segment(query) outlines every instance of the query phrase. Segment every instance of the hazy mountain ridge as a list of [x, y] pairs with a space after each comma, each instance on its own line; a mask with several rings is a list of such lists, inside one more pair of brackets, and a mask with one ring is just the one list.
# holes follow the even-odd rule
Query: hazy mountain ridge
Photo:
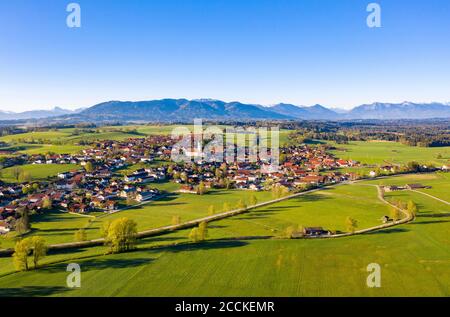
[[19, 112], [1, 111], [0, 109], [0, 120], [17, 120], [38, 119], [56, 117], [63, 115], [65, 115], [77, 113], [85, 109], [72, 110], [64, 109], [60, 107], [56, 107], [50, 110], [32, 110], [23, 112]]
[[420, 104], [418, 103], [404, 102], [399, 104], [391, 103], [377, 103], [362, 105], [355, 108], [345, 115], [346, 118], [351, 119], [420, 119], [443, 118], [450, 118], [450, 108], [449, 104], [439, 103]]

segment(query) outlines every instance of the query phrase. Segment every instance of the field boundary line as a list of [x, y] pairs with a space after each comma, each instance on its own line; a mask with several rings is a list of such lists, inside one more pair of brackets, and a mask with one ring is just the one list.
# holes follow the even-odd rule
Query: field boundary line
[[427, 193], [422, 192], [417, 190], [409, 190], [412, 192], [418, 193], [424, 195], [441, 202], [445, 204], [450, 205], [450, 202], [448, 202], [442, 199], [435, 196], [431, 195]]

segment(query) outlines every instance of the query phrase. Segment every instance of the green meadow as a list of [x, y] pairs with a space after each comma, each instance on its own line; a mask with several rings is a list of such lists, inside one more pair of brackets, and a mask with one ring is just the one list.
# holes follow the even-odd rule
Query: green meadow
[[333, 142], [329, 142], [329, 144], [336, 146], [337, 149], [332, 152], [335, 156], [344, 159], [351, 159], [366, 164], [380, 165], [387, 164], [404, 164], [411, 161], [416, 161], [425, 164], [433, 164], [440, 166], [447, 164], [448, 166], [450, 159], [450, 147], [437, 147], [433, 148], [413, 147], [394, 142], [376, 141], [369, 141], [365, 142], [350, 142], [349, 144], [341, 145], [336, 144]]
[[[195, 245], [183, 245], [154, 249], [143, 246], [136, 252], [116, 255], [98, 256], [51, 265], [35, 272], [17, 273], [0, 278], [1, 287], [0, 294], [7, 295], [18, 294], [53, 296], [244, 296], [450, 296], [450, 278], [448, 271], [450, 261], [448, 217], [433, 217], [434, 201], [422, 204], [423, 212], [414, 223], [366, 235], [327, 240], [217, 240]], [[82, 270], [82, 285], [81, 289], [71, 290], [65, 287], [66, 274], [65, 269], [69, 262], [80, 263]], [[368, 288], [366, 284], [368, 273], [366, 269], [370, 263], [378, 263], [381, 267], [381, 288]], [[167, 242], [177, 241], [176, 236], [167, 237]]]
[[[58, 262], [35, 271], [9, 274], [12, 270], [11, 258], [0, 258], [0, 274], [7, 274], [0, 278], [0, 295], [59, 296], [292, 296], [450, 296], [450, 277], [447, 272], [450, 262], [450, 207], [423, 195], [407, 191], [386, 193], [388, 199], [408, 201], [412, 199], [418, 203], [420, 211], [416, 220], [412, 223], [364, 235], [336, 239], [302, 240], [266, 239], [247, 236], [264, 235], [265, 230], [249, 224], [248, 220], [237, 218], [256, 215], [259, 211], [209, 224], [210, 241], [197, 244], [185, 244], [188, 230], [143, 240], [136, 251], [117, 255], [101, 255], [104, 251], [103, 247], [80, 250], [76, 252], [48, 256], [45, 262]], [[331, 202], [346, 199], [354, 201], [354, 214], [369, 225], [376, 222], [378, 215], [385, 212], [384, 207], [373, 205], [376, 194], [373, 187], [363, 185], [378, 182], [397, 184], [414, 182], [433, 183], [437, 189], [448, 174], [405, 176], [341, 186], [323, 193], [334, 198], [327, 199], [314, 199], [316, 203], [330, 203], [323, 213], [329, 213], [322, 224], [326, 225], [327, 218], [339, 219], [345, 208]], [[287, 202], [264, 208], [268, 219], [264, 224], [274, 226], [307, 221], [295, 216], [296, 213], [315, 213], [318, 224], [321, 218], [320, 213], [308, 206], [308, 198], [299, 199], [298, 204], [293, 202], [291, 207]], [[73, 262], [79, 263], [82, 270], [82, 288], [73, 290], [66, 287], [66, 265]], [[366, 284], [367, 266], [371, 263], [378, 263], [381, 267], [381, 288], [368, 288]], [[175, 241], [180, 244], [156, 248], [155, 245], [173, 244]], [[278, 211], [269, 209], [283, 206]]]
[[278, 236], [283, 235], [288, 227], [322, 227], [329, 230], [347, 232], [345, 222], [347, 217], [351, 217], [357, 220], [359, 229], [380, 225], [382, 216], [389, 215], [389, 210], [385, 204], [378, 200], [376, 187], [358, 185], [344, 185], [319, 191], [253, 210], [245, 214], [212, 223], [210, 233], [213, 238], [226, 238], [248, 236]]
[[[40, 132], [33, 132], [11, 135], [0, 137], [0, 141], [7, 143], [7, 146], [0, 149], [8, 151], [29, 154], [44, 154], [50, 152], [60, 154], [70, 154], [78, 152], [87, 147], [76, 145], [82, 142], [96, 141], [103, 140], [116, 140], [120, 141], [130, 138], [144, 138], [151, 135], [170, 135], [175, 128], [186, 128], [192, 131], [194, 125], [130, 125], [128, 126], [108, 126], [84, 130], [71, 128], [56, 129]], [[287, 142], [287, 136], [292, 132], [289, 130], [280, 130], [280, 144]], [[218, 126], [223, 129], [227, 126]], [[207, 125], [202, 126], [205, 129]]]
[[49, 177], [53, 177], [60, 173], [80, 169], [80, 166], [73, 164], [29, 164], [25, 165], [21, 165], [16, 167], [11, 167], [0, 170], [0, 179], [5, 182], [14, 183], [18, 182], [13, 172], [18, 169], [21, 171], [26, 172], [30, 176], [30, 180], [36, 181], [49, 179]]

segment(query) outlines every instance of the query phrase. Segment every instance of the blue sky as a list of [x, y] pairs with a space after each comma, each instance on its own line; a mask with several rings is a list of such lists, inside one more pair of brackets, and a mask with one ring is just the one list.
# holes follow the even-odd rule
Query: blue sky
[[[143, 100], [161, 98], [213, 98], [265, 104], [287, 102], [302, 105], [320, 104], [347, 108], [376, 101], [400, 102], [405, 100], [422, 102], [437, 101], [450, 102], [450, 0], [389, 0], [377, 1], [345, 0], [124, 0], [1, 0], [0, 5], [0, 110], [18, 111], [59, 106], [72, 108], [89, 106], [106, 100]], [[66, 6], [71, 2], [79, 2], [82, 12], [82, 28], [72, 30], [66, 26]], [[371, 29], [366, 26], [366, 6], [371, 2], [380, 3], [382, 10], [382, 28]]]

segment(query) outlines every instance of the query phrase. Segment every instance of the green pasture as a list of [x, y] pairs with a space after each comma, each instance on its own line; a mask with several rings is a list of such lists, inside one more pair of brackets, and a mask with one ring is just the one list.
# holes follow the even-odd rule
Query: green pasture
[[[450, 147], [436, 147], [432, 148], [416, 147], [409, 146], [394, 142], [376, 141], [368, 141], [366, 142], [351, 142], [348, 144], [342, 145], [338, 145], [333, 142], [328, 142], [332, 145], [336, 146], [337, 150], [331, 151], [335, 156], [344, 159], [351, 159], [366, 164], [382, 165], [385, 164], [404, 164], [411, 161], [416, 161], [425, 164], [434, 164], [438, 166], [441, 166], [450, 162]], [[439, 155], [443, 158], [438, 159]]]
[[[424, 175], [410, 175], [343, 186], [320, 193], [326, 197], [300, 198], [296, 201], [280, 203], [263, 209], [258, 217], [259, 211], [209, 224], [210, 241], [204, 243], [150, 248], [156, 245], [185, 242], [189, 229], [158, 237], [146, 239], [140, 243], [137, 251], [123, 254], [102, 256], [104, 247], [48, 256], [45, 262], [68, 261], [47, 266], [36, 271], [10, 274], [0, 277], [0, 295], [33, 296], [271, 296], [450, 296], [450, 277], [448, 270], [450, 263], [450, 225], [449, 206], [420, 194], [407, 191], [386, 193], [387, 199], [408, 201], [413, 200], [418, 204], [420, 211], [416, 220], [412, 223], [364, 235], [337, 239], [303, 240], [263, 239], [250, 238], [265, 233], [260, 224], [283, 227], [287, 224], [301, 222], [308, 226], [307, 219], [315, 220], [313, 224], [326, 226], [330, 217], [337, 224], [345, 212], [352, 214], [368, 225], [375, 224], [378, 214], [383, 214], [385, 206], [376, 206], [374, 187], [363, 185], [379, 182], [400, 184], [404, 182], [433, 182], [437, 190], [447, 175], [438, 174], [436, 178], [425, 179]], [[80, 263], [82, 271], [82, 288], [73, 290], [66, 287], [66, 265], [72, 262]], [[370, 288], [366, 286], [367, 266], [375, 262], [381, 266], [381, 288]], [[11, 258], [0, 258], [0, 274], [12, 271]], [[312, 208], [313, 203], [323, 205], [323, 210]], [[257, 220], [258, 224], [253, 225], [248, 222]], [[310, 218], [302, 214], [314, 214]], [[147, 221], [141, 214], [141, 221]], [[257, 219], [244, 219], [251, 216]]]
[[80, 169], [81, 167], [75, 164], [26, 164], [28, 165], [23, 165], [12, 167], [7, 168], [0, 170], [0, 179], [5, 182], [15, 183], [19, 181], [15, 177], [14, 172], [17, 170], [22, 171], [28, 173], [32, 181], [45, 180], [50, 177], [53, 177], [60, 173]]

